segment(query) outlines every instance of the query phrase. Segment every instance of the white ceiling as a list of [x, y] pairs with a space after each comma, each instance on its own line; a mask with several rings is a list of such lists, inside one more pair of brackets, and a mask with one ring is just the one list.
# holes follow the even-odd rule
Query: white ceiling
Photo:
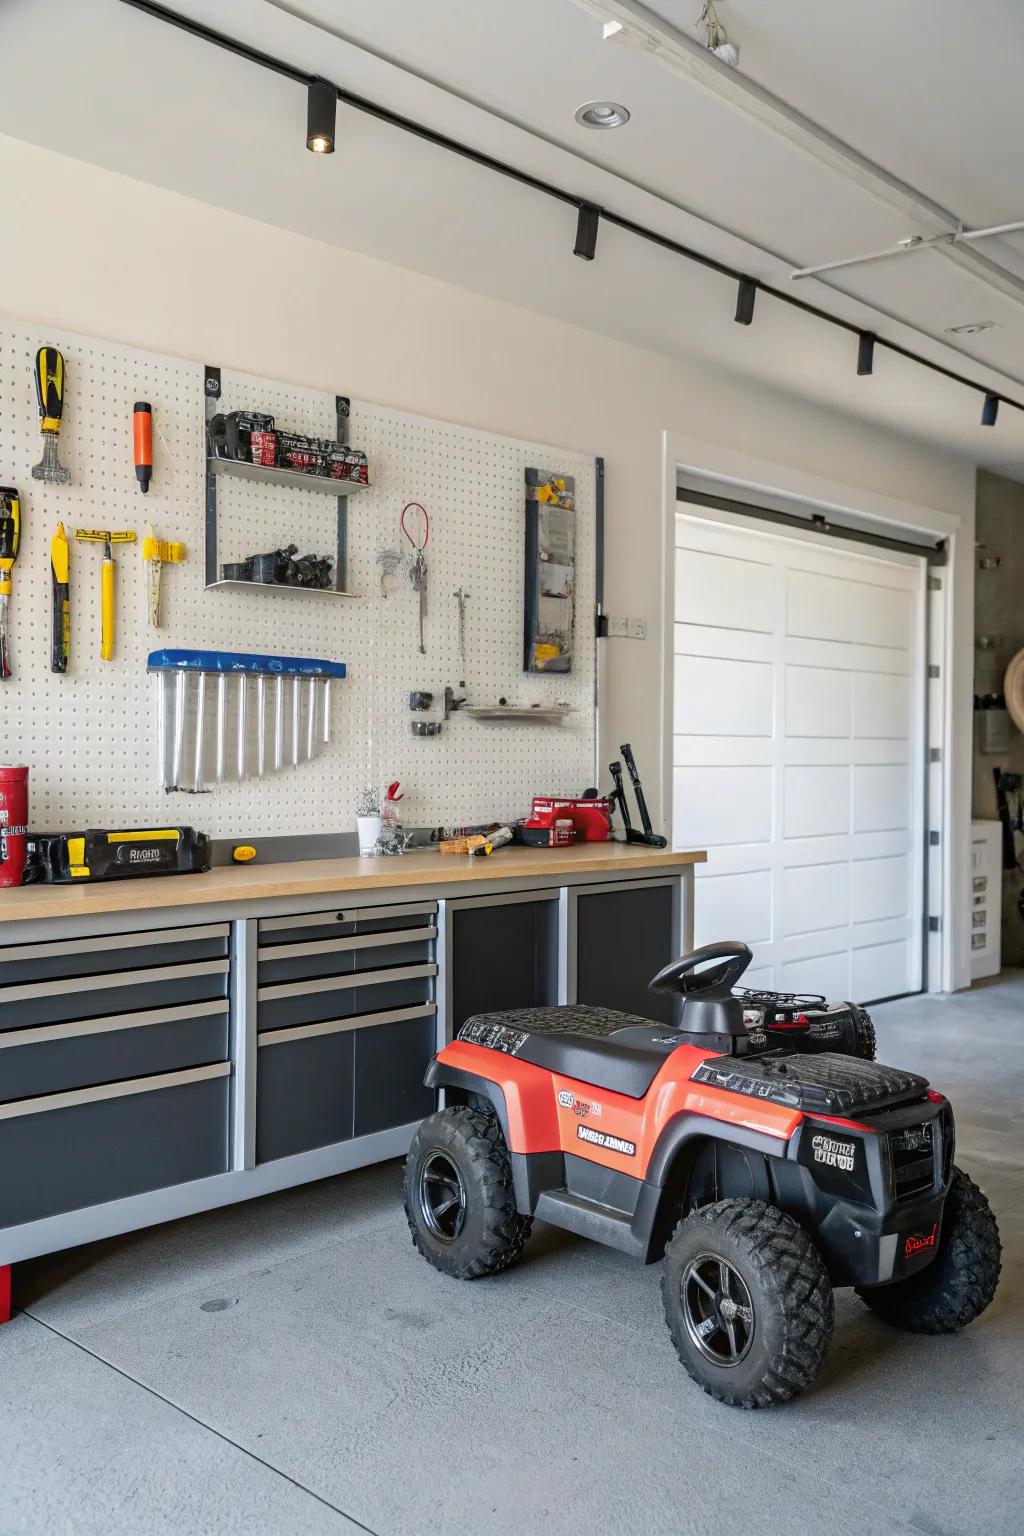
[[[8, 0], [0, 9], [0, 131], [330, 242], [352, 248], [671, 354], [694, 356], [941, 444], [1006, 473], [1024, 476], [1024, 415], [1004, 407], [995, 430], [979, 427], [980, 398], [880, 351], [872, 379], [856, 378], [854, 339], [760, 296], [750, 330], [731, 323], [735, 292], [730, 283], [605, 224], [593, 264], [573, 258], [574, 211], [358, 113], [340, 109], [337, 154], [322, 161], [304, 149], [305, 97], [300, 87], [166, 26], [116, 0]], [[600, 21], [569, 0], [171, 0], [172, 7], [784, 288], [791, 268], [890, 245], [907, 234], [931, 232], [637, 51], [602, 41]], [[1014, 162], [1024, 135], [1024, 98], [1017, 78], [1024, 55], [1024, 8], [1016, 1], [859, 0], [842, 6], [809, 0], [720, 0], [720, 13], [741, 50], [741, 72], [973, 226], [1024, 217], [1024, 195]], [[799, 295], [1024, 401], [1024, 307], [931, 251], [800, 283]], [[629, 126], [612, 133], [587, 132], [572, 117], [582, 100], [602, 97], [624, 101], [634, 113]], [[698, 0], [648, 0], [649, 8], [693, 37]], [[985, 255], [1024, 277], [1024, 239], [985, 242]], [[944, 327], [980, 319], [998, 321], [999, 330], [950, 346]]]

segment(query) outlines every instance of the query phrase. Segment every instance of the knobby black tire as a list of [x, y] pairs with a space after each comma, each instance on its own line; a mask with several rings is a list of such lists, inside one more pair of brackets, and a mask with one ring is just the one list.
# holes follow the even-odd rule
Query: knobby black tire
[[877, 1041], [874, 1023], [868, 1015], [862, 1011], [854, 1011], [854, 1025], [856, 1044], [856, 1054], [858, 1058], [874, 1062], [876, 1058]]
[[[492, 1110], [453, 1105], [425, 1119], [412, 1141], [405, 1168], [405, 1211], [415, 1247], [434, 1267], [453, 1277], [470, 1280], [505, 1270], [519, 1259], [532, 1227], [532, 1218], [518, 1214], [508, 1152], [499, 1121]], [[462, 1232], [454, 1242], [442, 1245], [423, 1223], [418, 1210], [416, 1182], [419, 1163], [432, 1150], [439, 1150], [456, 1163], [466, 1188], [466, 1217]]]
[[1001, 1246], [996, 1219], [984, 1194], [963, 1171], [955, 1167], [943, 1214], [939, 1250], [933, 1263], [912, 1276], [885, 1286], [857, 1289], [867, 1306], [895, 1328], [914, 1333], [938, 1335], [955, 1332], [968, 1325], [984, 1311], [994, 1298], [1001, 1268]]
[[[667, 1246], [662, 1291], [666, 1320], [680, 1360], [693, 1380], [718, 1401], [746, 1409], [766, 1407], [792, 1398], [812, 1383], [821, 1368], [832, 1335], [834, 1316], [832, 1289], [822, 1258], [806, 1233], [783, 1211], [758, 1199], [723, 1200], [696, 1210], [679, 1223]], [[704, 1361], [692, 1344], [685, 1322], [680, 1294], [681, 1275], [689, 1258], [702, 1251], [718, 1254], [738, 1267], [748, 1288], [755, 1315], [755, 1337], [743, 1367], [718, 1368]]]

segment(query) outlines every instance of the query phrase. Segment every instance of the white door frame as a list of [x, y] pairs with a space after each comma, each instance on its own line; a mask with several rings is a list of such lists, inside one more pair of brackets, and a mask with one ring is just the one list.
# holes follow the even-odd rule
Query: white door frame
[[941, 926], [929, 943], [928, 989], [948, 992], [970, 985], [969, 875], [972, 759], [974, 529], [970, 519], [823, 477], [735, 450], [667, 432], [663, 436], [663, 541], [661, 742], [663, 832], [672, 833], [673, 705], [676, 493], [679, 477], [735, 501], [764, 505], [782, 499], [824, 512], [866, 521], [897, 538], [910, 534], [948, 541], [948, 564], [941, 569], [942, 594], [935, 594], [927, 635], [927, 664], [940, 670], [929, 686], [928, 746], [940, 759], [928, 767], [928, 826], [939, 838], [938, 847], [929, 848], [929, 913]]

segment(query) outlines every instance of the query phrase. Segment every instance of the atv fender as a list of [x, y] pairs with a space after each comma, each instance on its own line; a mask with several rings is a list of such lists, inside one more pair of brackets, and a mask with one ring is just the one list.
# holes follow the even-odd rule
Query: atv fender
[[[518, 1073], [507, 1077], [513, 1092], [513, 1103], [508, 1104], [504, 1085], [471, 1068], [436, 1056], [429, 1066], [424, 1080], [427, 1087], [453, 1089], [455, 1097], [474, 1095], [490, 1103], [498, 1119], [510, 1155], [517, 1209], [522, 1216], [533, 1216], [541, 1192], [565, 1185], [564, 1158], [559, 1146], [549, 1076], [531, 1065], [515, 1062]], [[528, 1114], [531, 1122], [530, 1131], [534, 1140], [540, 1134], [542, 1149], [529, 1152], [517, 1149], [527, 1146], [525, 1120]], [[458, 1043], [445, 1049], [477, 1052], [479, 1047]], [[507, 1074], [511, 1058], [501, 1056], [500, 1061]], [[549, 1147], [542, 1147], [546, 1134]]]
[[645, 1175], [645, 1182], [660, 1187], [666, 1183], [679, 1155], [698, 1138], [711, 1138], [772, 1158], [787, 1157], [789, 1141], [773, 1135], [696, 1113], [684, 1112], [677, 1115], [664, 1126], [654, 1147]]
[[455, 1089], [462, 1093], [476, 1095], [489, 1101], [499, 1121], [507, 1146], [509, 1142], [509, 1124], [504, 1092], [499, 1084], [477, 1073], [472, 1072], [467, 1069], [450, 1065], [435, 1058], [430, 1064], [424, 1079], [425, 1086], [436, 1089]]
[[632, 1235], [647, 1264], [661, 1259], [665, 1245], [685, 1203], [701, 1152], [717, 1143], [723, 1151], [728, 1150], [729, 1160], [719, 1170], [715, 1198], [759, 1198], [770, 1202], [773, 1198], [770, 1163], [789, 1158], [789, 1142], [778, 1137], [695, 1113], [682, 1112], [669, 1121], [660, 1133], [639, 1191], [631, 1222]]

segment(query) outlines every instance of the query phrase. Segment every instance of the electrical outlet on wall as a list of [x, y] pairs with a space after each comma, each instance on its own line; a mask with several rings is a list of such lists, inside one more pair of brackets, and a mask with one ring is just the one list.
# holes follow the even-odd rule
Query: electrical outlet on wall
[[643, 619], [635, 618], [618, 618], [609, 616], [607, 620], [607, 634], [609, 638], [647, 639], [646, 623]]

